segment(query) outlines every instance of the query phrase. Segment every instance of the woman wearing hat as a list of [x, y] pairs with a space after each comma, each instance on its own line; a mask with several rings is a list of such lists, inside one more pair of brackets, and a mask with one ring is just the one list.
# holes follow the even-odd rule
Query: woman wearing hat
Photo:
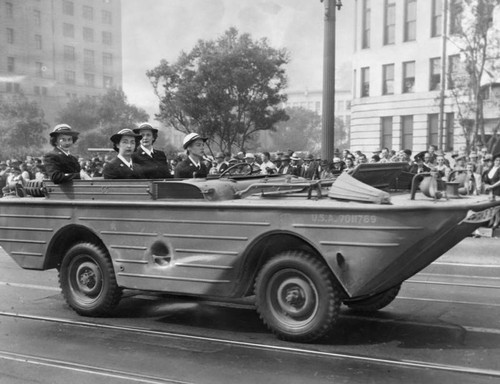
[[208, 167], [203, 163], [204, 153], [204, 143], [208, 140], [195, 133], [191, 133], [186, 135], [183, 141], [183, 147], [187, 152], [187, 158], [181, 162], [179, 162], [175, 168], [174, 173], [174, 178], [206, 178], [208, 174]]
[[104, 168], [103, 175], [105, 179], [141, 179], [145, 178], [140, 165], [133, 162], [132, 155], [138, 146], [141, 138], [141, 135], [134, 133], [134, 131], [128, 128], [126, 128], [111, 136], [110, 140], [113, 142], [113, 149], [118, 153], [117, 157], [110, 161]]
[[157, 139], [158, 135], [158, 129], [154, 128], [148, 123], [141, 123], [139, 127], [133, 130], [134, 133], [142, 136], [139, 146], [132, 156], [133, 163], [140, 165], [145, 178], [158, 179], [171, 178], [172, 176], [169, 165], [167, 161], [167, 158], [164, 152], [153, 148], [153, 145]]
[[58, 184], [64, 183], [74, 179], [87, 178], [84, 174], [80, 172], [81, 170], [78, 160], [75, 156], [71, 155], [70, 150], [78, 138], [79, 133], [75, 131], [67, 124], [60, 124], [55, 126], [53, 130], [50, 134], [50, 144], [54, 147], [53, 151], [45, 155], [43, 159], [48, 177], [55, 183]]

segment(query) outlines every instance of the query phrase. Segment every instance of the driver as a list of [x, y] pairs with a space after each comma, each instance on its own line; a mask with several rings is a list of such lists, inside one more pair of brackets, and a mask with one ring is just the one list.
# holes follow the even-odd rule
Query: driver
[[176, 165], [174, 172], [174, 178], [206, 178], [208, 174], [207, 166], [203, 163], [204, 153], [204, 143], [208, 140], [196, 133], [191, 133], [186, 135], [183, 141], [183, 147], [187, 152], [187, 158]]

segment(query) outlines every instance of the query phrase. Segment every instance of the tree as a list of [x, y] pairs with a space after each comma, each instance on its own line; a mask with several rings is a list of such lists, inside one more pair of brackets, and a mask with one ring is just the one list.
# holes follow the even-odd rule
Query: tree
[[282, 93], [287, 81], [283, 66], [288, 63], [288, 52], [284, 49], [275, 49], [269, 46], [266, 39], [253, 41], [248, 33], [240, 35], [235, 28], [231, 28], [215, 41], [199, 41], [189, 54], [182, 52], [176, 62], [171, 64], [164, 60], [155, 68], [146, 73], [160, 102], [160, 112], [156, 118], [184, 133], [197, 132], [206, 137], [222, 151], [231, 150], [234, 146], [244, 150], [245, 143], [253, 138], [257, 132], [272, 129], [274, 124], [287, 118], [285, 111], [281, 106], [287, 97]]
[[450, 19], [451, 31], [450, 41], [457, 47], [460, 55], [450, 66], [449, 85], [451, 95], [455, 99], [458, 111], [458, 120], [462, 128], [468, 150], [479, 142], [486, 143], [486, 137], [483, 120], [483, 100], [481, 96], [481, 87], [485, 82], [494, 80], [495, 75], [499, 75], [498, 63], [500, 58], [500, 31], [493, 21], [494, 8], [500, 4], [500, 0], [454, 0], [451, 5]]
[[29, 101], [24, 95], [20, 94], [9, 98], [0, 98], [0, 141], [2, 144], [2, 157], [9, 157], [24, 158], [29, 155], [32, 156], [38, 156], [42, 154], [42, 147], [47, 142], [46, 133], [48, 126], [44, 119], [44, 113], [38, 104], [34, 101]]
[[68, 102], [65, 108], [59, 112], [58, 120], [68, 124], [81, 133], [77, 146], [79, 153], [86, 153], [88, 148], [99, 147], [111, 147], [110, 138], [113, 134], [126, 127], [134, 128], [137, 123], [146, 121], [150, 118], [145, 111], [128, 103], [125, 93], [120, 89], [110, 89], [105, 95], [95, 98], [86, 97], [74, 99]]

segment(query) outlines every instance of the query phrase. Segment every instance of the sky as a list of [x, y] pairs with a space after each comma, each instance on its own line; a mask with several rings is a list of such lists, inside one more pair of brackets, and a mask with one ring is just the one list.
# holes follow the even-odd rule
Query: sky
[[[278, 48], [287, 48], [291, 55], [291, 61], [287, 67], [289, 82], [289, 90], [317, 90], [322, 88], [324, 5], [318, 0], [122, 0], [123, 83], [123, 87], [130, 103], [142, 108], [149, 112], [151, 121], [158, 110], [158, 100], [148, 79], [145, 74], [147, 70], [155, 68], [163, 58], [169, 62], [175, 62], [181, 51], [189, 52], [196, 44], [198, 40], [212, 40], [223, 34], [229, 27], [236, 27], [240, 33], [250, 33], [254, 39], [267, 38], [271, 46]], [[354, 0], [343, 0], [344, 5], [341, 11], [337, 13], [337, 65], [349, 61], [352, 51], [352, 14]]]

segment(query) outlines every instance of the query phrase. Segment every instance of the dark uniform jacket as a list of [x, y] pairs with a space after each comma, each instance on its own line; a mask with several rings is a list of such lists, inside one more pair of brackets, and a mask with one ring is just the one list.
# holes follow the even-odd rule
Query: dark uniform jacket
[[319, 176], [319, 172], [317, 163], [311, 162], [308, 166], [304, 165], [302, 167], [300, 176], [310, 180], [317, 179]]
[[43, 161], [45, 165], [48, 176], [54, 183], [58, 184], [70, 181], [74, 179], [80, 179], [80, 171], [81, 169], [77, 158], [74, 156], [66, 154], [58, 148], [56, 148], [51, 152], [45, 155], [44, 156]]
[[174, 178], [193, 178], [193, 173], [195, 178], [205, 178], [208, 174], [208, 170], [206, 166], [202, 161], [199, 168], [193, 163], [189, 157], [176, 165], [174, 172]]
[[[489, 185], [493, 185], [494, 184], [500, 180], [500, 168], [498, 168], [495, 172], [492, 178], [489, 177], [489, 172], [488, 170], [483, 172], [482, 178], [484, 183]], [[493, 195], [500, 196], [500, 187], [496, 187], [493, 191]]]
[[104, 179], [141, 179], [145, 178], [140, 165], [133, 163], [133, 169], [129, 168], [120, 158], [116, 157], [105, 165], [103, 173]]
[[168, 162], [165, 153], [161, 151], [154, 149], [153, 148], [152, 157], [147, 154], [141, 147], [138, 147], [136, 151], [132, 156], [132, 160], [134, 164], [139, 164], [141, 168], [145, 178], [152, 179], [158, 179], [171, 178], [172, 176]]

